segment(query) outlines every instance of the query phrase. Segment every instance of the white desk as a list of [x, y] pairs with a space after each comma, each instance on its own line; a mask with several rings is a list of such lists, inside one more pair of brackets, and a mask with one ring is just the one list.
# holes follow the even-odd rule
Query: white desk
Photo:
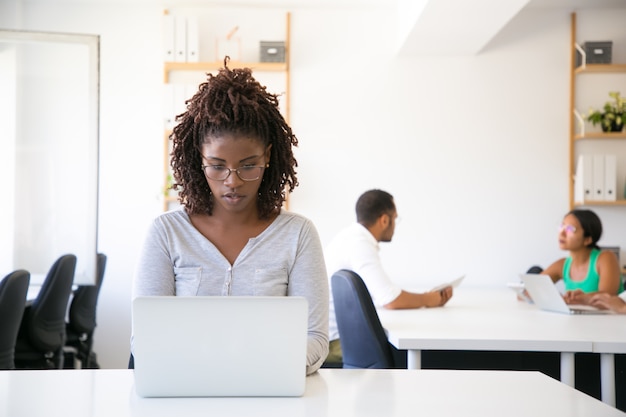
[[538, 372], [492, 371], [402, 370], [358, 370], [324, 369], [308, 378], [304, 397], [295, 398], [139, 398], [134, 391], [132, 370], [80, 370], [0, 371], [0, 417], [95, 417], [104, 416], [127, 417], [193, 416], [318, 417], [332, 416], [351, 417], [413, 417], [417, 415], [432, 416], [531, 417], [551, 417], [626, 416], [622, 412]]
[[[38, 295], [42, 287], [42, 284], [35, 284], [31, 283], [28, 288], [26, 299], [27, 301], [34, 300]], [[78, 287], [79, 286], [75, 284], [73, 285], [72, 286], [72, 291], [75, 291]], [[71, 295], [70, 298], [71, 300]]]
[[41, 289], [42, 285], [43, 284], [30, 284], [28, 288], [26, 299], [29, 300], [34, 300], [38, 295]]
[[421, 367], [420, 350], [528, 351], [560, 352], [561, 356], [561, 381], [574, 387], [574, 354], [578, 352], [601, 352], [602, 400], [615, 406], [614, 362], [613, 353], [626, 353], [626, 317], [618, 315], [568, 315], [538, 310], [535, 306], [517, 300], [514, 292], [506, 288], [498, 289], [476, 289], [460, 287], [456, 289], [453, 297], [444, 308], [409, 310], [378, 310], [381, 321], [388, 333], [389, 340], [396, 348], [408, 350], [408, 367], [415, 370]]

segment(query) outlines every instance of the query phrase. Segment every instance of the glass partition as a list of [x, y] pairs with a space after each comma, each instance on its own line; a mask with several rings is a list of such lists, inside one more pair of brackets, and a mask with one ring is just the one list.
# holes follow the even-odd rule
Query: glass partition
[[89, 284], [95, 282], [96, 269], [98, 207], [99, 63], [99, 35], [88, 35], [0, 30], [0, 174], [3, 198], [0, 207], [0, 274], [3, 276], [15, 269], [26, 269], [32, 273], [31, 283], [40, 283], [55, 260], [63, 254], [72, 253], [77, 256], [75, 284]]

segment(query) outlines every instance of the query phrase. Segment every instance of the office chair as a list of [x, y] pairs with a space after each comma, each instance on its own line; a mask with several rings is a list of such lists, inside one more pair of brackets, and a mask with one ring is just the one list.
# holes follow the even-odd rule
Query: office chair
[[15, 369], [14, 358], [15, 346], [20, 325], [24, 311], [30, 278], [30, 273], [25, 270], [16, 270], [4, 277], [0, 283], [0, 370]]
[[37, 297], [31, 302], [27, 302], [17, 339], [15, 351], [15, 366], [19, 369], [38, 369], [63, 368], [63, 348], [65, 341], [65, 317], [73, 282], [76, 264], [76, 255], [68, 254], [58, 258], [50, 269], [44, 281]]
[[389, 343], [373, 303], [370, 293], [359, 275], [352, 271], [346, 270], [340, 270], [331, 275], [331, 285], [336, 317], [342, 350], [344, 368], [378, 368], [382, 369], [407, 367], [402, 362], [401, 357], [406, 355], [406, 351], [398, 351]]
[[97, 256], [97, 268], [96, 283], [93, 285], [81, 285], [74, 291], [72, 300], [69, 308], [68, 321], [66, 324], [66, 340], [64, 350], [65, 355], [64, 362], [64, 368], [75, 368], [75, 359], [79, 360], [81, 364], [81, 368], [99, 368], [93, 352], [93, 335], [97, 324], [96, 320], [97, 302], [104, 276], [107, 259], [106, 255], [99, 253]]

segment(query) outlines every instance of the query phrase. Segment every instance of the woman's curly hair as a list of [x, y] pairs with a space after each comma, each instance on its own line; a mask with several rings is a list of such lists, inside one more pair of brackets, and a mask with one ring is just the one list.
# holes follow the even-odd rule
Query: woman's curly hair
[[266, 147], [272, 144], [269, 168], [265, 169], [259, 191], [257, 205], [260, 219], [268, 218], [276, 209], [280, 208], [285, 200], [285, 187], [291, 193], [298, 184], [295, 169], [297, 162], [292, 151], [292, 146], [297, 146], [299, 142], [279, 110], [278, 95], [269, 93], [265, 87], [255, 80], [250, 68], [228, 69], [229, 56], [224, 59], [224, 67], [215, 75], [208, 73], [207, 81], [201, 84], [197, 93], [190, 99], [186, 101], [187, 110], [176, 117], [178, 123], [169, 138], [173, 141], [170, 164], [173, 170], [174, 183], [171, 189], [179, 191], [179, 200], [189, 214], [207, 214], [211, 215], [214, 203], [210, 189], [202, 169], [201, 147], [208, 139], [226, 134], [246, 135], [258, 137]]

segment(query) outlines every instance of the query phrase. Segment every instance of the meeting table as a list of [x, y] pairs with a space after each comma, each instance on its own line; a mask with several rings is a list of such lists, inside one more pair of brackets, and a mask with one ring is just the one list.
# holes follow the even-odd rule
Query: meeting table
[[626, 353], [626, 316], [616, 314], [602, 315], [571, 315], [540, 310], [535, 305], [517, 299], [516, 293], [505, 286], [499, 288], [463, 287], [456, 288], [450, 301], [442, 308], [399, 310], [378, 309], [379, 316], [391, 344], [402, 350], [407, 350], [408, 369], [421, 369], [421, 352], [425, 350], [556, 352], [560, 353], [561, 381], [570, 386], [574, 387], [575, 365], [575, 353], [595, 352], [600, 354], [601, 389], [602, 401], [615, 406], [615, 377], [614, 354]]

